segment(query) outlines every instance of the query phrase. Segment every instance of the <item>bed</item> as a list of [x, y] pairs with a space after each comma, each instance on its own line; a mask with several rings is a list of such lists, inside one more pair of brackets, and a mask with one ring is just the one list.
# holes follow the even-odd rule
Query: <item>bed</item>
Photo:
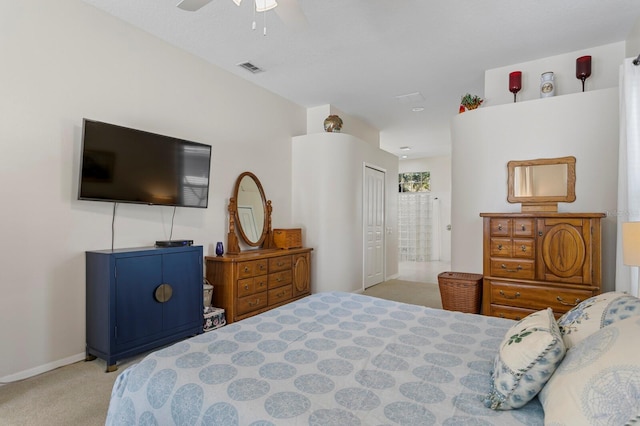
[[384, 424], [449, 425], [542, 425], [544, 421], [543, 409], [537, 397], [517, 410], [494, 410], [486, 407], [483, 399], [490, 390], [493, 361], [505, 334], [516, 321], [428, 308], [349, 293], [333, 292], [316, 294], [245, 320], [193, 337], [152, 353], [121, 373], [114, 384], [107, 417], [107, 425], [169, 424], [192, 425], [380, 425]]

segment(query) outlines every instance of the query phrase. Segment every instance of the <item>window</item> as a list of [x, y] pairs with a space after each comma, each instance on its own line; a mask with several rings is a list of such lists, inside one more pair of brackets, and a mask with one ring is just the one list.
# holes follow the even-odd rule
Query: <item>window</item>
[[412, 172], [408, 173], [399, 173], [399, 192], [426, 192], [430, 191], [430, 172]]

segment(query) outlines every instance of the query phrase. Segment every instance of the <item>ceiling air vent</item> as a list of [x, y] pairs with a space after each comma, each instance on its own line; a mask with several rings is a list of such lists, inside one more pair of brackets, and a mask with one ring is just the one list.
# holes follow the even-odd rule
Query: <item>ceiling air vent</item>
[[264, 70], [255, 65], [250, 62], [246, 62], [237, 64], [239, 66], [251, 72], [252, 73], [256, 73], [263, 72]]

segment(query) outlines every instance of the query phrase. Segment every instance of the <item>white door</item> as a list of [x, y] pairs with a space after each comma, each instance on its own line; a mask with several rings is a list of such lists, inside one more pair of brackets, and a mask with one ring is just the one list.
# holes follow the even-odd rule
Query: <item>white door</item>
[[385, 258], [384, 253], [385, 241], [384, 200], [385, 172], [378, 170], [365, 165], [363, 210], [364, 220], [364, 287], [366, 288], [384, 281], [384, 268]]

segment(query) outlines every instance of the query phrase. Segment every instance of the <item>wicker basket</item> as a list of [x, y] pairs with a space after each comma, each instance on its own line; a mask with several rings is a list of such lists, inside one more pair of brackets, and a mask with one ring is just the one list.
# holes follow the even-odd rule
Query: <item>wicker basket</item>
[[443, 272], [438, 275], [439, 286], [443, 308], [446, 310], [457, 311], [468, 313], [480, 313], [481, 308], [482, 290], [482, 282], [483, 276], [479, 274], [452, 272]]

